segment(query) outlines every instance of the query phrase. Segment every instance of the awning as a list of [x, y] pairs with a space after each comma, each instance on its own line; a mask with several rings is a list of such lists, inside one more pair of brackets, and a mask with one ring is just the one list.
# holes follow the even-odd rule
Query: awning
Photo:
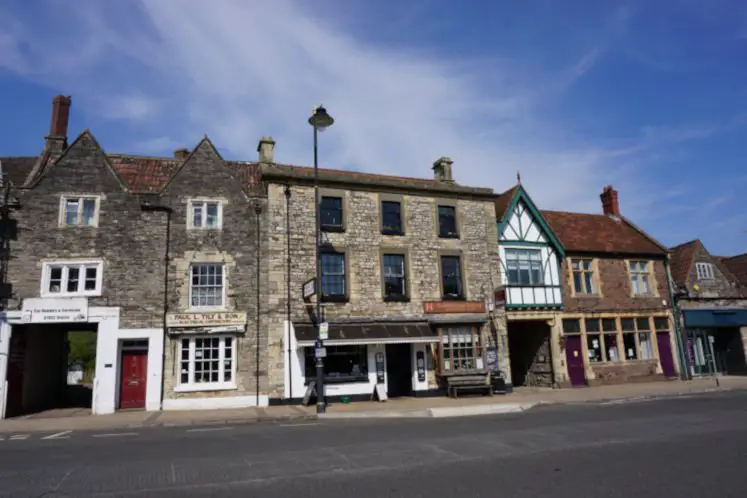
[[686, 328], [705, 328], [734, 327], [747, 326], [747, 308], [713, 308], [711, 309], [690, 309], [682, 310]]
[[[426, 322], [388, 323], [376, 322], [378, 323], [354, 324], [341, 324], [329, 323], [328, 339], [323, 342], [327, 345], [386, 344], [411, 343], [423, 343], [438, 342], [438, 336]], [[299, 346], [312, 346], [317, 336], [317, 331], [314, 324], [294, 324], [296, 338]]]

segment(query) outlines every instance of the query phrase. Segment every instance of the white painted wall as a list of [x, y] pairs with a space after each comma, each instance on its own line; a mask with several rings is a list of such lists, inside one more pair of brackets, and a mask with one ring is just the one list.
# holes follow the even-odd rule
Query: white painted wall
[[0, 419], [4, 419], [7, 400], [7, 377], [8, 359], [11, 331], [11, 326], [7, 321], [5, 313], [0, 313]]
[[[296, 340], [293, 325], [286, 322], [283, 337], [283, 349], [287, 358], [287, 346], [286, 341], [289, 324], [291, 328], [290, 340], [291, 350], [296, 353], [292, 355], [290, 365], [285, 361], [285, 389], [284, 394], [286, 398], [303, 398], [307, 388], [305, 374], [305, 357], [303, 347], [299, 347]], [[387, 361], [384, 344], [372, 344], [367, 347], [368, 367], [368, 382], [360, 382], [340, 384], [325, 384], [325, 396], [336, 396], [368, 395], [373, 393], [376, 382], [376, 368], [375, 357], [377, 352], [383, 352], [385, 363], [385, 383], [389, 383], [386, 371]], [[417, 381], [416, 356], [416, 350], [426, 351], [427, 344], [412, 344], [411, 351], [412, 384], [413, 390], [424, 391], [428, 389], [428, 367], [426, 354], [426, 376], [423, 382]], [[292, 394], [288, 383], [289, 370], [292, 377]]]

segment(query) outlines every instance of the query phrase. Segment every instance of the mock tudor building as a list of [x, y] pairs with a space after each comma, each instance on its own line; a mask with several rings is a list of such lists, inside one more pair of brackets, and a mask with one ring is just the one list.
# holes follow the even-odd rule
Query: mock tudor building
[[0, 416], [9, 416], [58, 407], [64, 389], [67, 332], [84, 330], [97, 331], [96, 360], [91, 406], [93, 414], [110, 413], [120, 408], [175, 409], [253, 406], [267, 404], [267, 356], [259, 353], [268, 343], [259, 319], [264, 306], [260, 289], [267, 286], [258, 270], [267, 258], [262, 217], [266, 207], [257, 170], [253, 165], [225, 162], [206, 136], [192, 151], [180, 149], [172, 159], [106, 154], [87, 129], [68, 145], [67, 132], [71, 98], [59, 96], [54, 99], [51, 130], [39, 157], [0, 158], [4, 179], [11, 187], [4, 204], [3, 310], [0, 314], [0, 402]]
[[747, 363], [745, 359], [747, 348], [747, 296], [736, 277], [722, 258], [711, 255], [701, 241], [697, 239], [672, 248], [671, 272], [675, 290], [675, 303], [680, 316], [680, 324], [690, 374], [694, 376], [718, 374], [727, 375], [747, 375]]
[[560, 343], [552, 337], [559, 337], [563, 303], [563, 283], [560, 263], [564, 255], [564, 248], [522, 185], [520, 183], [499, 196], [495, 202], [495, 213], [498, 227], [500, 263], [500, 285], [496, 301], [505, 303], [512, 380], [513, 386], [539, 387], [554, 387], [563, 381], [562, 357]]
[[259, 147], [262, 177], [267, 186], [269, 273], [268, 319], [269, 393], [271, 403], [299, 402], [315, 376], [314, 347], [318, 323], [329, 323], [324, 361], [326, 399], [371, 399], [378, 384], [386, 390], [388, 397], [421, 396], [442, 392], [446, 377], [458, 374], [485, 374], [490, 370], [503, 370], [509, 385], [508, 353], [502, 309], [492, 307], [490, 299], [498, 282], [498, 249], [492, 189], [460, 186], [452, 176], [452, 160], [443, 157], [434, 163], [435, 179], [403, 178], [320, 168], [321, 278], [322, 317], [315, 316], [315, 296], [304, 295], [304, 288], [315, 276], [315, 210], [312, 168], [282, 165], [274, 161], [274, 141], [264, 138]]
[[608, 186], [601, 195], [603, 215], [548, 211], [541, 211], [542, 215], [565, 249], [560, 272], [563, 289], [563, 310], [561, 327], [554, 329], [553, 341], [562, 351], [559, 360], [561, 369], [555, 380], [561, 386], [579, 386], [637, 381], [677, 377], [679, 370], [679, 350], [672, 317], [668, 271], [668, 250], [620, 214], [617, 191]]

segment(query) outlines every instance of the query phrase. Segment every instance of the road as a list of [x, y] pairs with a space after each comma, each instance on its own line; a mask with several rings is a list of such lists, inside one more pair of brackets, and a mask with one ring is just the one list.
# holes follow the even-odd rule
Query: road
[[109, 433], [67, 433], [51, 439], [36, 438], [0, 441], [0, 497], [222, 497], [388, 497], [573, 497], [640, 498], [674, 496], [743, 497], [747, 486], [747, 393], [732, 392], [635, 403], [541, 407], [522, 414], [448, 419], [383, 419], [376, 421], [339, 421], [145, 429]]

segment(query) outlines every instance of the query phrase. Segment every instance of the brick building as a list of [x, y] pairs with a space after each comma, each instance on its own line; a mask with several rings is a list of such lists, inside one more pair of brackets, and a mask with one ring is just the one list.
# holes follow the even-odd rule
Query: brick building
[[548, 211], [542, 211], [542, 215], [562, 243], [565, 252], [561, 267], [564, 307], [560, 327], [555, 330], [554, 341], [563, 352], [559, 357], [560, 374], [556, 377], [560, 386], [626, 382], [677, 376], [679, 369], [677, 337], [673, 330], [668, 272], [668, 250], [620, 214], [617, 191], [607, 186], [601, 195], [603, 215]]
[[71, 331], [94, 330], [97, 336], [95, 375], [90, 401], [93, 413], [110, 413], [121, 407], [143, 407], [149, 410], [248, 406], [267, 403], [267, 357], [258, 350], [267, 346], [258, 318], [263, 308], [261, 288], [267, 285], [258, 269], [266, 255], [261, 217], [265, 204], [255, 166], [224, 161], [206, 136], [192, 151], [179, 150], [174, 158], [153, 158], [106, 154], [87, 129], [68, 145], [67, 132], [70, 97], [54, 98], [51, 130], [39, 157], [0, 158], [0, 163], [11, 188], [6, 197], [14, 200], [5, 211], [3, 311], [0, 324], [0, 381], [7, 381], [6, 406], [0, 412], [11, 416], [64, 405], [67, 337]]
[[[738, 279], [724, 261], [729, 259], [712, 256], [699, 239], [672, 248], [671, 274], [675, 287], [675, 299], [690, 375], [733, 374], [747, 375], [747, 364], [745, 357], [747, 350], [747, 296]], [[738, 266], [732, 262], [731, 266], [738, 270]]]
[[[323, 320], [329, 323], [325, 370], [327, 398], [369, 399], [378, 383], [386, 388], [389, 396], [421, 396], [442, 392], [445, 377], [462, 373], [486, 373], [490, 368], [509, 372], [503, 311], [489, 305], [498, 276], [498, 246], [493, 214], [493, 190], [460, 186], [453, 180], [451, 159], [441, 158], [434, 165], [435, 179], [406, 178], [324, 169], [319, 172], [322, 243], [321, 247]], [[269, 250], [269, 394], [273, 403], [301, 399], [314, 375], [313, 346], [316, 335], [315, 296], [304, 302], [302, 286], [315, 277], [314, 252], [315, 211], [312, 168], [280, 165], [274, 162], [274, 142], [264, 139], [259, 146], [262, 177], [267, 187]]]

